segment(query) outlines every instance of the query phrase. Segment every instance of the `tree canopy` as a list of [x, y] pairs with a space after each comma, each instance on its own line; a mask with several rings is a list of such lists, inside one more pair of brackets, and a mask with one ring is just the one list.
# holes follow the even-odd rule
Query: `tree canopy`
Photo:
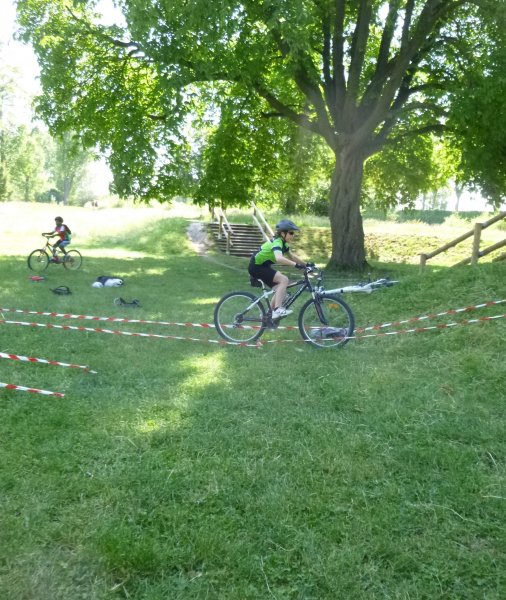
[[[108, 155], [118, 193], [145, 199], [165, 199], [177, 193], [187, 193], [201, 199], [211, 195], [227, 202], [243, 203], [270, 178], [275, 178], [287, 163], [287, 144], [297, 139], [296, 130], [305, 129], [327, 147], [334, 164], [329, 172], [329, 210], [333, 247], [330, 263], [342, 267], [356, 267], [365, 264], [364, 236], [360, 212], [364, 171], [379, 174], [397, 163], [407, 189], [418, 185], [429, 168], [432, 140], [450, 128], [465, 160], [473, 162], [473, 181], [497, 200], [504, 197], [504, 181], [489, 179], [493, 168], [505, 155], [486, 155], [493, 162], [479, 161], [473, 148], [482, 147], [495, 125], [488, 120], [492, 107], [504, 97], [504, 81], [493, 69], [504, 69], [503, 34], [497, 24], [504, 16], [504, 4], [488, 0], [215, 0], [118, 0], [128, 26], [101, 26], [93, 14], [94, 2], [83, 0], [18, 0], [18, 16], [23, 38], [32, 42], [40, 62], [43, 91], [38, 110], [54, 132], [77, 131], [87, 146], [98, 145]], [[477, 99], [485, 114], [477, 123], [468, 90], [469, 81], [478, 82]], [[384, 159], [367, 164], [376, 155]], [[460, 171], [465, 179], [467, 166]]]

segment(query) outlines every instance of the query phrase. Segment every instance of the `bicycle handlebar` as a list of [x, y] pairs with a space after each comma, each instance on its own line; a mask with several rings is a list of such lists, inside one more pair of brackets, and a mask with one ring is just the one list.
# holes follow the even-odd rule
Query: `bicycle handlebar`
[[353, 285], [331, 290], [325, 290], [325, 293], [365, 293], [369, 294], [378, 289], [385, 287], [391, 287], [399, 281], [383, 278], [375, 281], [366, 283]]
[[[385, 287], [391, 287], [399, 281], [395, 280], [391, 280], [387, 278], [381, 278], [376, 280], [365, 283], [361, 283], [332, 290], [325, 290], [325, 293], [367, 293], [369, 294], [378, 289]], [[322, 269], [313, 264], [311, 264], [305, 267], [305, 274], [308, 275], [314, 273], [322, 273]]]

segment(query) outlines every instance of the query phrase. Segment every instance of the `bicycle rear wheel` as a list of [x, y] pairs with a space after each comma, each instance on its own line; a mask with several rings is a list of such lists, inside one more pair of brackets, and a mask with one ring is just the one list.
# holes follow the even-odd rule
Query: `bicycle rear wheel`
[[44, 249], [37, 249], [30, 253], [27, 260], [28, 267], [33, 271], [37, 272], [41, 272], [45, 270], [48, 266], [49, 262], [49, 257]]
[[63, 258], [63, 264], [66, 269], [72, 270], [76, 270], [80, 268], [82, 264], [82, 257], [79, 251], [75, 250], [69, 250]]
[[227, 341], [239, 343], [248, 343], [257, 340], [262, 334], [265, 328], [264, 318], [267, 312], [261, 302], [252, 305], [258, 298], [254, 294], [247, 292], [232, 292], [222, 297], [215, 307], [214, 316], [214, 321], [216, 329], [219, 335]]
[[336, 296], [325, 296], [317, 299], [311, 299], [301, 308], [298, 325], [302, 337], [311, 344], [320, 348], [336, 347], [345, 345], [353, 334], [354, 328], [354, 317], [350, 308], [343, 300]]

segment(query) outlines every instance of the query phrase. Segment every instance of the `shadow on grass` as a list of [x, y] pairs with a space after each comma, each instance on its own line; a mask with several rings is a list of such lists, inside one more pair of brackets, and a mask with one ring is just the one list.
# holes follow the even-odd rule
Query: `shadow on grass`
[[[505, 566], [502, 504], [482, 498], [484, 491], [500, 490], [499, 457], [504, 455], [502, 334], [474, 335], [471, 351], [465, 331], [454, 337], [396, 338], [385, 343], [348, 345], [343, 351], [324, 352], [296, 345], [272, 345], [262, 350], [218, 347], [198, 343], [16, 328], [0, 331], [5, 350], [62, 359], [67, 355], [100, 371], [96, 377], [34, 365], [14, 365], [8, 373], [67, 390], [64, 401], [0, 394], [0, 436], [3, 454], [1, 530], [7, 538], [0, 557], [2, 585], [16, 597], [35, 597], [42, 587], [47, 598], [80, 597], [186, 598], [350, 598], [394, 596], [473, 597], [474, 592], [498, 598]], [[210, 322], [215, 300], [232, 289], [248, 289], [247, 276], [188, 253], [124, 260], [109, 258], [85, 258], [82, 270], [70, 273], [57, 266], [48, 270], [46, 282], [31, 283], [24, 258], [0, 259], [1, 280], [11, 282], [0, 290], [2, 306], [134, 318]], [[503, 289], [498, 266], [428, 272], [420, 277], [416, 265], [378, 265], [402, 277], [400, 285], [372, 296], [350, 297], [350, 304], [374, 322], [486, 299]], [[103, 274], [123, 276], [127, 284], [123, 288], [93, 289], [90, 283]], [[164, 237], [162, 225], [148, 230], [163, 247], [184, 244], [181, 232]], [[141, 309], [117, 310], [111, 302], [117, 296], [140, 299]], [[63, 284], [73, 289], [70, 297], [55, 297], [48, 288]]]

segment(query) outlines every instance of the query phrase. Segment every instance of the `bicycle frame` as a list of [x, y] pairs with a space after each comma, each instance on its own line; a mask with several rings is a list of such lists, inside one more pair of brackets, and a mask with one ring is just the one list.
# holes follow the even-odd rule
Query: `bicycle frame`
[[[294, 294], [287, 297], [282, 305], [288, 309], [299, 297], [305, 291], [310, 291], [314, 299], [323, 298], [337, 294], [340, 295], [346, 293], [365, 293], [369, 294], [382, 287], [389, 287], [394, 285], [398, 281], [389, 280], [384, 278], [362, 284], [359, 284], [326, 290], [322, 284], [323, 278], [323, 272], [319, 269], [314, 267], [304, 272], [304, 278], [291, 283], [287, 286], [287, 290], [295, 287], [300, 286]], [[267, 286], [259, 279], [263, 292], [257, 299], [248, 306], [244, 313], [248, 312], [251, 308], [255, 306], [263, 300], [268, 300], [274, 293], [274, 289], [267, 289]], [[314, 287], [309, 279], [309, 273], [317, 273], [317, 285]], [[324, 317], [317, 302], [316, 308], [323, 323]], [[270, 301], [268, 301], [268, 317], [270, 320], [271, 310]]]
[[[303, 279], [289, 283], [286, 290], [299, 286], [296, 292], [292, 295], [287, 296], [282, 304], [286, 308], [290, 307], [299, 297], [304, 291], [310, 291], [315, 298], [318, 289], [313, 287], [309, 279], [309, 272], [305, 271]], [[247, 313], [252, 308], [257, 305], [263, 300], [267, 300], [268, 312], [264, 321], [266, 325], [268, 324], [277, 325], [277, 322], [273, 322], [271, 318], [272, 310], [270, 302], [270, 297], [275, 293], [275, 289], [267, 289], [267, 285], [259, 280], [263, 291], [262, 294], [243, 311], [243, 314]], [[247, 317], [244, 317], [244, 321], [251, 321], [258, 322], [258, 319], [251, 319]], [[319, 277], [317, 282], [321, 283], [321, 277]], [[322, 319], [323, 315], [319, 314]]]
[[[44, 248], [44, 250], [50, 250], [52, 254], [52, 252], [55, 247], [55, 244], [53, 244], [50, 242], [48, 237], [46, 237], [46, 244]], [[56, 251], [62, 253], [60, 254], [65, 254], [60, 246], [56, 246]]]

